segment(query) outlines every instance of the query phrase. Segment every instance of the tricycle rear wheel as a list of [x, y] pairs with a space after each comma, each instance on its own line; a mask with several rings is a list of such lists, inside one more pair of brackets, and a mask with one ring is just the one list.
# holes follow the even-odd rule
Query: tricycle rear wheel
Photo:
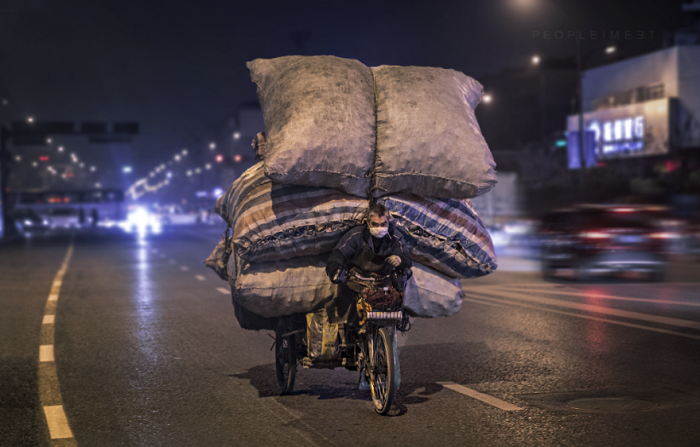
[[295, 334], [283, 335], [293, 331], [285, 325], [285, 320], [282, 316], [278, 321], [276, 328], [275, 347], [275, 351], [276, 369], [278, 381], [282, 395], [288, 394], [292, 392], [294, 386], [296, 370], [296, 345]]

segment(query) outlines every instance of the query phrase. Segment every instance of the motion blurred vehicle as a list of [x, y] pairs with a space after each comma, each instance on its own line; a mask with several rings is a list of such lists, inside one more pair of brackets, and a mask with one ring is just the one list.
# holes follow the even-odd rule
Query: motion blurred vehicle
[[160, 234], [162, 229], [160, 221], [157, 215], [148, 211], [146, 208], [138, 206], [137, 207], [133, 207], [129, 210], [126, 221], [121, 226], [127, 233], [136, 232], [140, 234]]
[[163, 225], [193, 225], [201, 220], [201, 216], [197, 213], [186, 213], [181, 207], [176, 205], [168, 206], [161, 209], [160, 216], [160, 220]]
[[9, 214], [15, 223], [16, 230], [21, 234], [28, 236], [45, 233], [49, 228], [49, 222], [47, 219], [40, 216], [31, 208], [21, 208], [12, 210]]
[[74, 208], [50, 208], [47, 213], [49, 224], [51, 229], [76, 229], [81, 227], [81, 219], [79, 211]]
[[666, 271], [665, 241], [671, 236], [653, 224], [654, 220], [646, 208], [630, 206], [595, 206], [591, 205], [555, 211], [545, 217], [541, 225], [541, 259], [543, 276], [548, 277], [555, 276], [560, 269], [572, 269], [576, 279], [583, 281], [590, 279], [593, 275], [632, 272], [644, 274], [652, 281], [662, 281]]

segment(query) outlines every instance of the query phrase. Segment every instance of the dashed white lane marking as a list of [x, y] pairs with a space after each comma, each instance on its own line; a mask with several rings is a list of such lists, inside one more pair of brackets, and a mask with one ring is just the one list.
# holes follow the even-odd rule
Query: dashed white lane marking
[[50, 294], [49, 299], [48, 297], [48, 301], [57, 301], [58, 298], [58, 294]]
[[187, 271], [190, 269], [186, 266], [182, 266], [179, 268], [183, 271]]
[[200, 281], [204, 281], [207, 279], [202, 275], [195, 275], [195, 278]]
[[55, 315], [44, 315], [43, 322], [43, 324], [54, 324], [55, 320]]
[[40, 348], [39, 362], [53, 362], [55, 361], [54, 352], [54, 346], [52, 345], [41, 345]]
[[51, 438], [54, 439], [59, 439], [72, 438], [73, 436], [71, 431], [62, 405], [56, 405], [52, 406], [43, 406]]
[[438, 382], [438, 384], [446, 388], [448, 388], [465, 395], [481, 401], [505, 411], [515, 411], [522, 410], [524, 409], [489, 395], [478, 392], [474, 390], [452, 382]]
[[223, 294], [230, 294], [230, 290], [222, 287], [217, 288], [217, 290]]

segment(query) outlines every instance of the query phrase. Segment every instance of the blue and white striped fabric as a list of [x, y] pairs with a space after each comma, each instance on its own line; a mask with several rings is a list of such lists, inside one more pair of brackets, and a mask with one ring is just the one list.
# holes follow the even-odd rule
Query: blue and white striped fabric
[[497, 269], [497, 261], [493, 244], [486, 228], [474, 210], [469, 200], [425, 198], [407, 194], [399, 194], [380, 198], [377, 202], [386, 206], [391, 213], [393, 226], [404, 234], [404, 238], [409, 247], [413, 260], [454, 278], [469, 278], [487, 275]]

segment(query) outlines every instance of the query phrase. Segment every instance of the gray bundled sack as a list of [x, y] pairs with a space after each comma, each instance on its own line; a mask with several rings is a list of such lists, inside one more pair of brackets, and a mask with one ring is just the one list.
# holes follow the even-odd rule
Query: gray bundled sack
[[[322, 307], [337, 295], [337, 286], [331, 283], [325, 272], [327, 256], [308, 256], [276, 262], [254, 263], [242, 263], [233, 269], [231, 265], [235, 262], [229, 262], [229, 282], [234, 290], [235, 300], [248, 310], [263, 317], [275, 317], [300, 313], [306, 313], [314, 311]], [[238, 270], [236, 274], [231, 270]]]
[[371, 70], [358, 61], [330, 56], [286, 56], [273, 59], [257, 59], [247, 64], [253, 81], [258, 85], [257, 93], [262, 107], [266, 128], [265, 175], [278, 183], [335, 188], [353, 195], [367, 197], [374, 158], [375, 128], [374, 103], [374, 89]]
[[204, 262], [204, 265], [215, 271], [219, 277], [225, 281], [228, 281], [229, 277], [227, 270], [228, 270], [228, 262], [233, 249], [231, 240], [229, 242], [229, 246], [227, 251], [226, 242], [223, 238], [217, 245], [212, 252]]
[[414, 262], [412, 269], [413, 275], [407, 285], [404, 295], [404, 307], [409, 316], [428, 318], [450, 316], [460, 311], [464, 296], [459, 280], [451, 278], [434, 270]]
[[483, 93], [483, 87], [474, 79], [454, 70], [426, 67], [379, 66], [373, 69], [377, 99], [377, 142], [374, 169], [373, 196], [377, 197], [396, 192], [409, 192], [422, 197], [451, 198], [459, 199], [472, 198], [489, 191], [496, 183], [495, 163], [480, 130], [474, 111]]

